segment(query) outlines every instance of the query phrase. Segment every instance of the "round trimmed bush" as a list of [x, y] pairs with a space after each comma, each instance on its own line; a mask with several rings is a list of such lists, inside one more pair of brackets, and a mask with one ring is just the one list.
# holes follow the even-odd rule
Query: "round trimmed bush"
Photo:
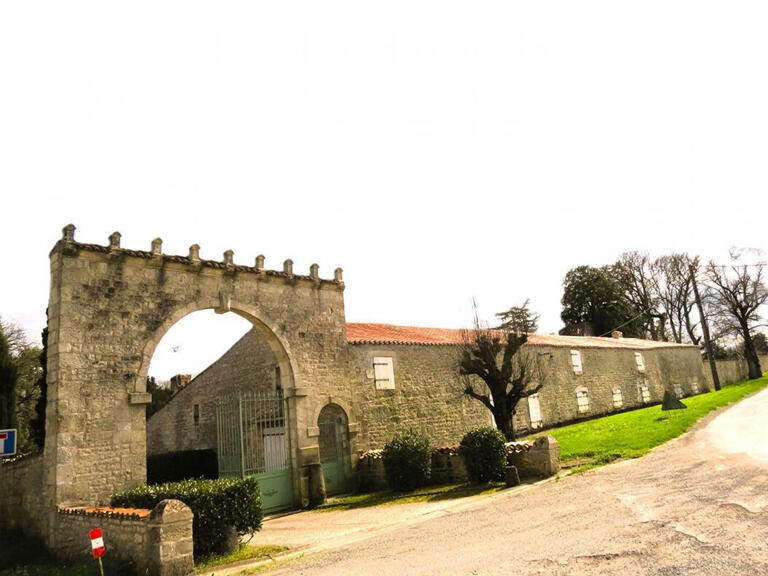
[[460, 443], [461, 451], [465, 464], [470, 482], [480, 484], [503, 479], [507, 460], [506, 445], [506, 440], [504, 436], [499, 430], [489, 427], [479, 427], [468, 431]]
[[409, 431], [404, 434], [395, 436], [385, 447], [383, 451], [383, 459], [387, 484], [391, 491], [407, 491], [427, 484], [431, 474], [431, 452], [428, 438], [413, 431]]

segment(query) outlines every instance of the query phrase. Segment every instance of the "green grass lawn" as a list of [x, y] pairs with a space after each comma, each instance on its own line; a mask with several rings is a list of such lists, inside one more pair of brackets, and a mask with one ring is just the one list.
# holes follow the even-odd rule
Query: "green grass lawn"
[[406, 492], [399, 493], [388, 491], [382, 491], [329, 498], [327, 503], [317, 508], [316, 511], [321, 512], [344, 510], [382, 505], [445, 500], [496, 492], [505, 488], [504, 482], [495, 482], [478, 486], [466, 483], [429, 486]]
[[768, 375], [759, 379], [725, 386], [721, 391], [706, 393], [682, 399], [688, 409], [663, 412], [660, 405], [612, 415], [543, 432], [554, 437], [560, 442], [561, 462], [580, 461], [591, 462], [590, 466], [603, 464], [619, 458], [633, 458], [641, 456], [651, 449], [680, 435], [691, 427], [694, 423], [713, 410], [741, 399], [768, 386]]
[[210, 569], [215, 567], [247, 560], [258, 560], [270, 558], [289, 549], [284, 546], [273, 545], [255, 546], [250, 546], [243, 544], [236, 550], [228, 555], [216, 556], [206, 559], [196, 565], [196, 572], [203, 573]]

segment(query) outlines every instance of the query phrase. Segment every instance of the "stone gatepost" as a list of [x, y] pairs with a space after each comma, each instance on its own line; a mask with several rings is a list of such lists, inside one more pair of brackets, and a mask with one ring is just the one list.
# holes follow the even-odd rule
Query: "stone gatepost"
[[190, 508], [182, 502], [177, 500], [162, 500], [152, 511], [149, 517], [145, 544], [146, 550], [146, 567], [149, 573], [158, 576], [184, 576], [192, 572], [194, 568], [193, 547], [193, 514]]

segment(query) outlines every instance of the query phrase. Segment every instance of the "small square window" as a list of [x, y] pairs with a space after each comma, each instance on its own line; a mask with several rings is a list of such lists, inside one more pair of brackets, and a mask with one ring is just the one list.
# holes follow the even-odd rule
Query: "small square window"
[[612, 399], [614, 408], [621, 408], [623, 405], [623, 398], [622, 391], [619, 387], [612, 390]]
[[651, 399], [649, 386], [648, 386], [647, 382], [638, 386], [638, 391], [641, 403], [649, 403]]
[[691, 384], [691, 393], [692, 395], [699, 394], [700, 390], [699, 387], [698, 382], [694, 380]]
[[639, 352], [635, 352], [635, 360], [638, 372], [645, 372], [646, 368], [643, 355]]
[[580, 351], [576, 350], [571, 350], [570, 352], [571, 356], [571, 360], [573, 372], [577, 374], [582, 374], [583, 370], [582, 360]]
[[379, 390], [395, 388], [395, 383], [393, 367], [393, 361], [391, 357], [376, 357], [373, 359], [374, 369], [374, 378], [375, 388]]
[[682, 387], [679, 383], [673, 385], [673, 392], [676, 398], [681, 398], [684, 396]]
[[588, 413], [590, 409], [590, 403], [588, 393], [586, 390], [577, 390], [576, 394], [578, 413], [582, 414], [584, 413]]

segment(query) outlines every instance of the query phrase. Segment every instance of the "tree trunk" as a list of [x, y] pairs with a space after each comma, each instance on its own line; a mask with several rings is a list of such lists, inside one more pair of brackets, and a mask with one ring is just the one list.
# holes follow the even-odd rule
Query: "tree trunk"
[[754, 379], [762, 377], [762, 372], [758, 356], [748, 327], [742, 326], [744, 334], [744, 350], [745, 356], [748, 366], [748, 375], [749, 379]]
[[504, 402], [494, 402], [494, 406], [493, 413], [497, 429], [503, 433], [507, 441], [514, 441], [515, 437], [513, 419], [513, 413], [507, 409]]

